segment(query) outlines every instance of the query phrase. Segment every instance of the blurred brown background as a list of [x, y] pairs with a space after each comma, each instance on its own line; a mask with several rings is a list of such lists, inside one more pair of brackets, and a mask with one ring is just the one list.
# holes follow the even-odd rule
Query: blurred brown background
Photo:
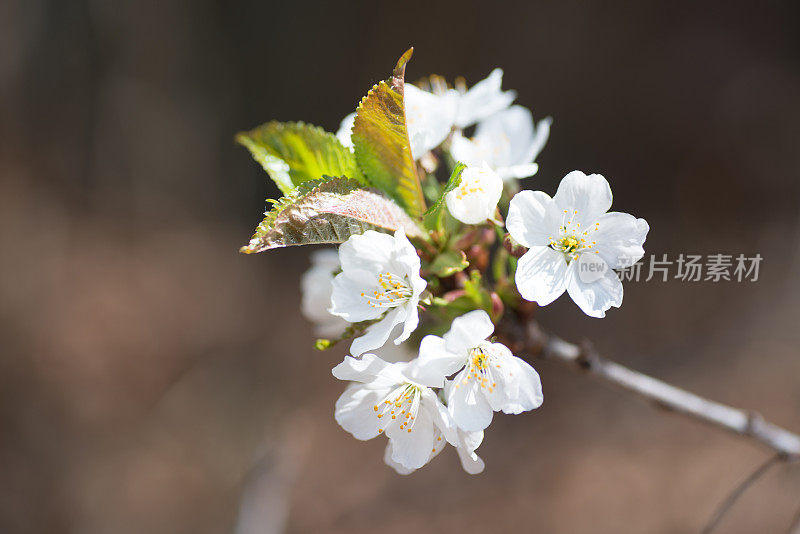
[[[624, 306], [601, 321], [586, 318], [565, 296], [543, 313], [544, 325], [573, 341], [589, 336], [603, 354], [712, 398], [760, 411], [779, 424], [800, 431], [798, 216], [800, 161], [800, 10], [797, 2], [498, 2], [418, 3], [358, 2], [6, 0], [0, 6], [0, 531], [11, 533], [212, 533], [333, 532], [699, 532], [719, 501], [769, 453], [750, 443], [640, 403], [625, 394], [546, 362], [536, 364], [543, 378], [546, 404], [531, 414], [497, 417], [479, 451], [488, 469], [476, 478], [463, 473], [452, 450], [409, 478], [397, 476], [382, 463], [383, 442], [358, 442], [335, 425], [332, 405], [343, 387], [329, 373], [343, 351], [316, 353], [299, 310], [298, 284], [309, 250], [289, 249], [254, 257], [239, 255], [274, 188], [246, 152], [231, 141], [235, 132], [269, 120], [306, 120], [332, 130], [410, 44], [417, 48], [407, 73], [412, 80], [433, 72], [474, 83], [496, 66], [505, 68], [505, 87], [518, 90], [518, 102], [556, 120], [537, 175], [527, 185], [553, 193], [558, 180], [571, 169], [600, 172], [613, 183], [616, 208], [647, 218], [652, 228], [646, 246], [649, 253], [761, 253], [764, 259], [758, 283], [628, 283]], [[720, 532], [785, 532], [800, 502], [800, 469], [779, 465], [753, 488], [720, 527]]]

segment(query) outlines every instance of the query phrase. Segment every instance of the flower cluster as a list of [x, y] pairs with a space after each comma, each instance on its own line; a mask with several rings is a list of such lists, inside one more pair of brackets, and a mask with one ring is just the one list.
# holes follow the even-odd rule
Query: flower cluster
[[548, 305], [565, 292], [587, 316], [600, 317], [623, 302], [623, 288], [616, 271], [632, 265], [644, 255], [643, 244], [650, 227], [645, 220], [611, 210], [612, 190], [604, 176], [574, 171], [562, 178], [554, 197], [540, 191], [520, 190], [520, 181], [537, 173], [537, 158], [549, 137], [551, 118], [535, 122], [530, 111], [514, 103], [516, 93], [502, 90], [502, 72], [499, 68], [470, 88], [432, 77], [417, 87], [402, 81], [410, 50], [400, 59], [391, 79], [376, 85], [362, 101], [356, 113], [345, 117], [335, 138], [301, 123], [267, 125], [242, 135], [242, 141], [287, 194], [268, 213], [244, 252], [258, 252], [279, 246], [339, 242], [339, 249], [317, 251], [302, 281], [302, 312], [314, 324], [318, 349], [351, 339], [348, 356], [332, 370], [334, 377], [350, 383], [335, 405], [335, 420], [359, 441], [386, 435], [385, 462], [403, 475], [423, 467], [450, 443], [468, 474], [480, 473], [485, 465], [476, 453], [496, 412], [518, 414], [538, 408], [544, 400], [539, 374], [502, 342], [503, 321], [528, 315], [534, 308]]
[[475, 452], [495, 410], [514, 414], [539, 407], [542, 402], [542, 390], [538, 374], [530, 365], [513, 355], [504, 345], [487, 341], [495, 328], [486, 310], [473, 310], [453, 320], [450, 330], [442, 337], [429, 335], [422, 338], [417, 357], [410, 362], [388, 363], [369, 351], [380, 350], [396, 330], [400, 332], [393, 342], [399, 344], [406, 341], [419, 324], [419, 300], [427, 282], [419, 276], [420, 258], [401, 229], [393, 236], [373, 231], [351, 237], [338, 251], [342, 269], [327, 286], [332, 287], [330, 313], [351, 322], [373, 321], [362, 336], [353, 341], [349, 356], [332, 371], [338, 379], [357, 382], [348, 388], [336, 404], [336, 420], [358, 439], [371, 439], [383, 433], [389, 438], [386, 461], [400, 472], [410, 472], [423, 466], [448, 443], [457, 448], [467, 472], [479, 472], [484, 467]]
[[[315, 256], [314, 265], [304, 279], [304, 313], [317, 324], [320, 333], [341, 321], [369, 324], [351, 344], [350, 354], [332, 370], [335, 377], [352, 382], [336, 403], [335, 420], [356, 438], [364, 441], [385, 434], [388, 439], [384, 461], [400, 473], [407, 474], [425, 465], [449, 443], [456, 449], [467, 473], [482, 472], [484, 464], [475, 452], [495, 412], [517, 414], [540, 407], [544, 399], [538, 373], [501, 343], [489, 340], [496, 329], [488, 312], [479, 308], [454, 318], [447, 333], [422, 337], [411, 361], [389, 363], [376, 355], [392, 337], [396, 345], [407, 341], [420, 323], [420, 301], [428, 284], [421, 274], [420, 256], [401, 228], [391, 235], [370, 230], [351, 237], [339, 247], [338, 263], [329, 256]], [[540, 191], [521, 191], [511, 198], [506, 226], [513, 241], [528, 248], [517, 263], [515, 279], [519, 295], [544, 307], [566, 291], [587, 315], [601, 318], [609, 308], [622, 303], [622, 286], [613, 269], [621, 268], [621, 261], [636, 262], [644, 253], [642, 246], [649, 227], [645, 221], [623, 213], [609, 212], [612, 199], [610, 186], [602, 176], [572, 171], [562, 181], [554, 198]], [[501, 91], [502, 72], [497, 68], [489, 77], [463, 93], [452, 89], [436, 94], [407, 84], [405, 94], [411, 152], [419, 159], [446, 142], [450, 157], [465, 164], [458, 185], [443, 196], [448, 212], [455, 219], [467, 225], [487, 224], [501, 228], [497, 209], [506, 183], [537, 173], [536, 158], [548, 138], [551, 118], [534, 124], [530, 111], [512, 103], [515, 93]], [[354, 114], [344, 119], [337, 137], [348, 147]], [[464, 137], [463, 128], [478, 122], [473, 138]]]

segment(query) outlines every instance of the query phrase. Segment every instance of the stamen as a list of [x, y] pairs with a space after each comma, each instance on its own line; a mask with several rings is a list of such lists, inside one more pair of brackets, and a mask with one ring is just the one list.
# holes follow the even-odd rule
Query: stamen
[[[372, 407], [377, 413], [381, 405], [384, 408], [376, 415], [379, 420], [385, 415], [389, 415], [391, 420], [386, 424], [391, 425], [397, 420], [395, 408], [403, 408], [400, 417], [400, 430], [412, 431], [415, 417], [414, 416], [418, 409], [421, 395], [419, 386], [409, 383], [405, 383], [400, 385], [388, 393], [381, 402]], [[382, 428], [379, 432], [383, 432]]]
[[[481, 388], [487, 389], [491, 393], [496, 385], [493, 375], [491, 354], [483, 347], [479, 346], [470, 350], [467, 371], [467, 378], [462, 381], [462, 384], [466, 385], [470, 379], [475, 379]], [[499, 369], [500, 365], [494, 364]]]
[[563, 210], [562, 223], [559, 227], [559, 235], [556, 239], [552, 236], [548, 237], [550, 247], [556, 251], [564, 253], [568, 262], [577, 258], [579, 254], [586, 251], [597, 252], [591, 250], [597, 245], [596, 241], [592, 241], [589, 245], [586, 238], [590, 233], [599, 230], [599, 222], [596, 222], [586, 230], [581, 230], [581, 223], [577, 221], [578, 210]]
[[412, 289], [404, 278], [393, 274], [389, 272], [377, 274], [377, 283], [378, 289], [372, 291], [372, 296], [366, 297], [364, 293], [360, 293], [362, 297], [366, 298], [367, 302], [371, 307], [378, 308], [389, 308], [398, 306], [410, 299], [413, 294]]

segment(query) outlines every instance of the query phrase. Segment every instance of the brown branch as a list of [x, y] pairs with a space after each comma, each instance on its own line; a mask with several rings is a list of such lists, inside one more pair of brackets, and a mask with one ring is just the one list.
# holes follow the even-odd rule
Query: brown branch
[[508, 313], [498, 330], [498, 335], [516, 355], [560, 361], [578, 370], [582, 370], [651, 401], [660, 407], [689, 416], [695, 419], [752, 439], [772, 449], [784, 460], [800, 460], [800, 436], [767, 421], [755, 412], [742, 410], [704, 398], [609, 360], [601, 356], [587, 342], [580, 346], [565, 341], [542, 330], [534, 320], [515, 319]]

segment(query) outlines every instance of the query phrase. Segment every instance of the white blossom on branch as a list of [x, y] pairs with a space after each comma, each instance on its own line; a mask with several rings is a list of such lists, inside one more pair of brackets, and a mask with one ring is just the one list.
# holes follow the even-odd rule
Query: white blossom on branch
[[[542, 386], [538, 373], [526, 362], [514, 356], [506, 346], [500, 343], [492, 343], [486, 340], [494, 331], [494, 326], [486, 311], [476, 309], [453, 320], [450, 330], [443, 337], [428, 335], [422, 339], [416, 370], [423, 376], [439, 378], [434, 384], [438, 387], [445, 386], [445, 395], [449, 412], [460, 429], [470, 432], [480, 431], [488, 427], [495, 411], [514, 414], [538, 408], [543, 402]], [[456, 373], [454, 380], [445, 382], [445, 378]]]
[[338, 248], [342, 271], [333, 279], [330, 312], [352, 323], [380, 319], [367, 328], [365, 334], [353, 341], [350, 352], [357, 357], [367, 351], [382, 347], [397, 327], [402, 324], [402, 330], [394, 341], [396, 345], [408, 339], [419, 323], [418, 306], [420, 295], [426, 286], [426, 282], [420, 275], [420, 258], [401, 228], [393, 236], [369, 230], [362, 234], [352, 236]]
[[387, 455], [391, 465], [401, 473], [410, 472], [423, 466], [442, 449], [447, 441], [457, 443], [456, 430], [446, 410], [431, 387], [434, 383], [418, 375], [412, 378], [408, 371], [412, 364], [402, 362], [390, 364], [371, 354], [364, 354], [360, 360], [348, 356], [331, 371], [338, 379], [353, 381], [336, 403], [335, 414], [336, 421], [347, 431], [360, 440], [370, 440], [384, 433], [389, 440]]
[[589, 316], [602, 318], [610, 307], [620, 307], [623, 297], [622, 284], [613, 269], [626, 267], [634, 263], [644, 255], [643, 244], [649, 229], [647, 222], [625, 213], [609, 212], [612, 202], [611, 188], [605, 178], [598, 174], [586, 175], [579, 171], [573, 171], [563, 178], [553, 199], [542, 191], [521, 191], [511, 201], [506, 226], [513, 239], [530, 249], [519, 259], [515, 277], [516, 285], [522, 297], [543, 306], [552, 302], [566, 291], [577, 305]]
[[477, 125], [473, 138], [465, 138], [460, 131], [453, 135], [450, 148], [453, 158], [468, 165], [478, 165], [485, 163], [505, 180], [530, 177], [538, 172], [538, 166], [534, 161], [548, 140], [552, 118], [543, 119], [535, 126], [530, 110], [516, 105], [488, 117]]

